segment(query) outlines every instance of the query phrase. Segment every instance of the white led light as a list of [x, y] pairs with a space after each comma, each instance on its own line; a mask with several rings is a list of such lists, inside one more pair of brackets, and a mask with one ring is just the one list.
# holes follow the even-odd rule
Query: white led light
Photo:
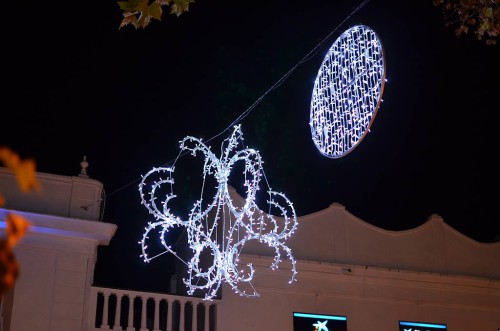
[[[292, 263], [292, 276], [290, 282], [294, 281], [296, 273], [295, 260], [289, 247], [284, 243], [297, 228], [297, 219], [292, 203], [284, 194], [267, 189], [269, 212], [265, 213], [257, 207], [255, 200], [263, 172], [261, 156], [258, 151], [249, 148], [237, 149], [243, 142], [241, 127], [236, 125], [231, 136], [223, 141], [219, 159], [200, 139], [188, 136], [181, 141], [180, 146], [181, 152], [189, 150], [194, 157], [199, 151], [204, 155], [203, 178], [203, 189], [208, 175], [214, 176], [218, 185], [212, 202], [198, 200], [190, 211], [188, 219], [184, 221], [171, 213], [168, 203], [176, 197], [173, 192], [173, 180], [174, 166], [167, 168], [154, 168], [145, 175], [139, 185], [139, 190], [142, 202], [157, 221], [147, 224], [141, 241], [142, 253], [141, 257], [147, 262], [164, 253], [168, 252], [173, 254], [188, 266], [188, 275], [184, 282], [191, 296], [198, 290], [205, 292], [205, 300], [210, 300], [214, 298], [223, 281], [227, 282], [235, 292], [243, 296], [259, 296], [251, 283], [255, 270], [250, 263], [242, 268], [239, 264], [239, 254], [247, 242], [254, 241], [267, 245], [272, 248], [275, 254], [274, 260], [270, 267], [276, 270], [284, 254]], [[228, 180], [235, 163], [242, 161], [244, 165], [244, 185], [246, 189], [245, 203], [241, 206], [236, 206], [229, 195]], [[177, 226], [181, 226], [186, 228], [188, 246], [193, 254], [189, 261], [184, 261], [166, 242], [165, 237], [170, 229]], [[152, 231], [157, 228], [160, 241], [165, 251], [152, 257], [148, 257], [148, 247], [146, 243]], [[159, 194], [165, 186], [169, 187], [169, 191], [161, 202]], [[145, 184], [155, 176], [159, 178], [150, 185]], [[249, 291], [242, 289], [244, 284]]]
[[310, 115], [310, 124], [313, 142], [322, 154], [331, 158], [339, 158], [349, 153], [357, 146], [367, 133], [374, 119], [380, 103], [385, 83], [385, 67], [384, 54], [381, 42], [373, 30], [364, 25], [358, 25], [347, 30], [336, 40], [327, 53], [318, 72], [314, 85], [311, 102]]

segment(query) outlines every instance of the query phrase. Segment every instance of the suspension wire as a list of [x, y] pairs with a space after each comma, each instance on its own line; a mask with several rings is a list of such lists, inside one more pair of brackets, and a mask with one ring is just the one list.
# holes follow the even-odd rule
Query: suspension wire
[[[364, 0], [357, 6], [353, 10], [347, 17], [343, 20], [325, 37], [310, 51], [296, 64], [275, 83], [251, 105], [244, 111], [223, 130], [218, 133], [207, 140], [206, 139], [206, 144], [222, 135], [232, 128], [235, 125], [239, 123], [249, 115], [255, 108], [268, 94], [276, 89], [283, 84], [283, 83], [299, 66], [313, 58], [321, 46], [342, 26], [357, 12], [365, 6], [370, 0]], [[113, 195], [121, 191], [140, 180], [140, 178], [138, 178], [117, 189], [107, 195], [108, 198]], [[178, 154], [176, 158], [168, 161], [161, 166], [163, 167], [174, 163], [181, 157], [189, 153], [189, 151], [185, 151]]]

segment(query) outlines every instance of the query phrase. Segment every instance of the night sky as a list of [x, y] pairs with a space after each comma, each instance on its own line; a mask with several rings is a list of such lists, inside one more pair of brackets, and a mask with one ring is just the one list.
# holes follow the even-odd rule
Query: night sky
[[[16, 13], [22, 13], [4, 34], [3, 87], [3, 121], [0, 144], [10, 147], [22, 156], [36, 159], [37, 171], [70, 176], [79, 174], [82, 157], [87, 156], [89, 177], [103, 182], [106, 195], [103, 221], [118, 224], [118, 230], [109, 247], [100, 247], [94, 283], [98, 285], [142, 290], [167, 291], [169, 274], [173, 272], [173, 259], [166, 256], [145, 264], [140, 258], [140, 239], [149, 215], [141, 204], [137, 187], [142, 176], [152, 168], [170, 164], [179, 152], [179, 141], [187, 135], [209, 140], [225, 130], [242, 114], [248, 115], [240, 121], [246, 145], [259, 151], [264, 161], [265, 174], [272, 188], [285, 194], [292, 200], [299, 216], [319, 211], [336, 202], [364, 221], [387, 230], [406, 230], [422, 225], [434, 213], [459, 232], [479, 242], [490, 243], [500, 234], [500, 222], [498, 217], [499, 149], [498, 110], [500, 46], [488, 46], [471, 36], [456, 38], [452, 27], [445, 27], [442, 12], [431, 0], [417, 1], [371, 0], [353, 14], [361, 1], [221, 1], [198, 0], [180, 17], [164, 13], [162, 22], [154, 21], [142, 31], [129, 26], [119, 30], [121, 12], [115, 0], [92, 2], [16, 2]], [[351, 153], [341, 159], [329, 159], [320, 154], [313, 143], [308, 123], [312, 88], [320, 65], [329, 47], [348, 28], [360, 24], [367, 25], [377, 33], [384, 47], [387, 80], [381, 105], [368, 135]], [[220, 150], [222, 135], [209, 143], [215, 151]], [[196, 192], [184, 192], [188, 206]], [[192, 177], [201, 177], [201, 170], [193, 169]]]

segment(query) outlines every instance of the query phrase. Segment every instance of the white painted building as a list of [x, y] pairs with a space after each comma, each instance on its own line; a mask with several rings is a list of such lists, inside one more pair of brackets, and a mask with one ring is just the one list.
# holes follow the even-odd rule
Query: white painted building
[[37, 178], [41, 185], [41, 191], [25, 193], [19, 191], [15, 176], [8, 169], [0, 168], [0, 192], [6, 200], [5, 208], [0, 210], [1, 230], [5, 229], [5, 218], [7, 213], [15, 213], [21, 215], [32, 223], [28, 233], [15, 248], [15, 255], [20, 265], [20, 274], [13, 289], [2, 296], [2, 330], [20, 331], [37, 330], [80, 330], [87, 321], [90, 289], [93, 281], [94, 268], [97, 258], [97, 246], [108, 245], [116, 230], [116, 225], [99, 221], [101, 210], [100, 201], [102, 197], [103, 184], [87, 177], [83, 172], [81, 176], [61, 176], [41, 173], [37, 173]]
[[[111, 239], [117, 230], [116, 225], [103, 222], [100, 201], [104, 190], [101, 183], [86, 176], [83, 167], [81, 176], [66, 176], [38, 173], [37, 177], [43, 188], [42, 193], [19, 193], [14, 178], [8, 170], [0, 167], [0, 191], [8, 202], [0, 212], [1, 230], [7, 212], [15, 212], [23, 215], [34, 224], [14, 252], [21, 265], [21, 273], [14, 289], [2, 296], [2, 331], [140, 330], [207, 331], [293, 330], [293, 312], [345, 316], [348, 331], [374, 330], [381, 331], [399, 330], [399, 320], [445, 325], [449, 331], [498, 331], [500, 327], [500, 243], [479, 243], [459, 233], [448, 225], [437, 215], [431, 215], [426, 223], [414, 229], [396, 232], [380, 229], [357, 218], [340, 205], [334, 203], [327, 209], [298, 218], [299, 228], [288, 243], [297, 261], [297, 281], [289, 284], [291, 273], [285, 260], [278, 270], [270, 270], [271, 253], [259, 245], [246, 246], [241, 263], [252, 262], [256, 270], [253, 284], [261, 296], [257, 298], [241, 298], [224, 285], [221, 299], [207, 302], [197, 298], [175, 295], [93, 287], [93, 273], [99, 245], [112, 245]], [[233, 191], [233, 199], [242, 199]]]
[[399, 321], [409, 321], [447, 325], [447, 330], [462, 331], [500, 330], [500, 243], [479, 243], [461, 234], [449, 226], [437, 215], [433, 215], [422, 226], [406, 231], [387, 231], [371, 225], [350, 214], [342, 205], [333, 204], [327, 209], [299, 218], [299, 227], [289, 243], [297, 262], [297, 281], [289, 285], [290, 272], [285, 264], [277, 271], [269, 271], [270, 260], [262, 246], [249, 247], [241, 263], [250, 262], [257, 268], [254, 285], [260, 291], [260, 297], [255, 299], [242, 298], [231, 293], [230, 288], [224, 288], [221, 302], [218, 308], [217, 324], [220, 330], [232, 330], [237, 324], [240, 331], [261, 330], [293, 330], [293, 312], [346, 316], [348, 330], [398, 330]]

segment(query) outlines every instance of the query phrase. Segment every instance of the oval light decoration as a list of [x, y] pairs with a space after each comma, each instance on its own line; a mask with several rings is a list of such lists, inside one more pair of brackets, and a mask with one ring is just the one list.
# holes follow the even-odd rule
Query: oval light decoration
[[369, 130], [380, 104], [385, 84], [385, 62], [383, 48], [380, 40], [374, 31], [365, 25], [357, 25], [347, 30], [333, 43], [325, 57], [317, 74], [312, 94], [310, 112], [310, 125], [313, 142], [322, 154], [330, 158], [340, 158], [352, 151], [360, 142]]

